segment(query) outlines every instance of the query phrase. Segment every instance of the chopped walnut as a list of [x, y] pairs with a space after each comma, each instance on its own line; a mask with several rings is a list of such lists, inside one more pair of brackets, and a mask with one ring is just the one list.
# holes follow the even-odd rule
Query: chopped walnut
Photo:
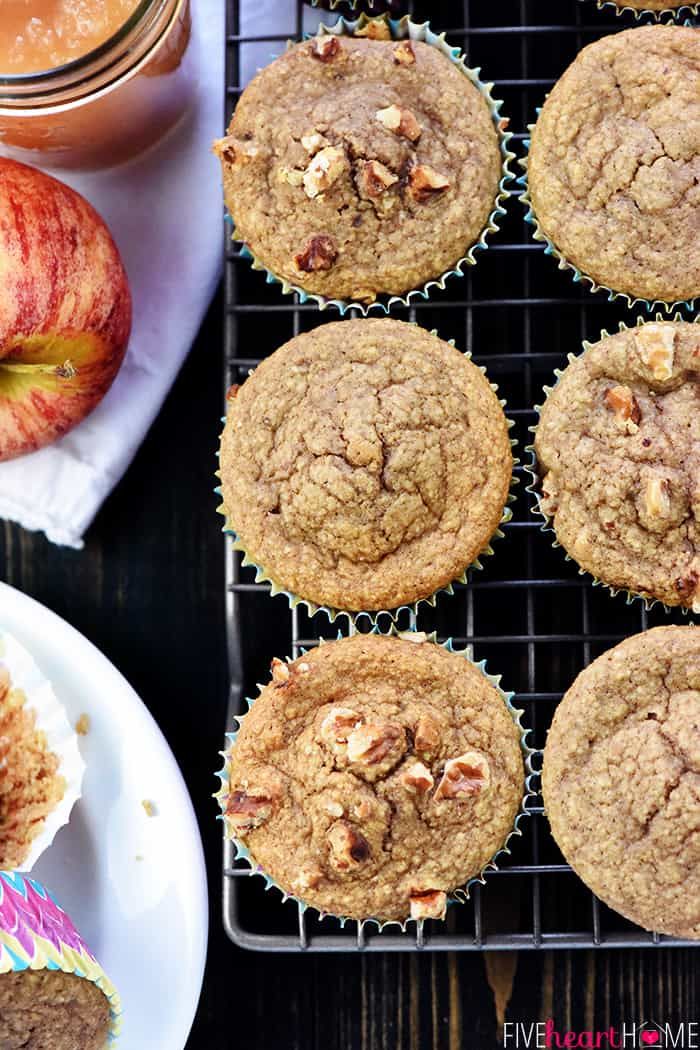
[[671, 512], [670, 486], [667, 478], [649, 477], [646, 482], [644, 494], [644, 501], [647, 514], [650, 518], [667, 518]]
[[344, 814], [344, 809], [342, 805], [334, 800], [330, 800], [329, 802], [325, 803], [324, 808], [327, 813], [334, 818], [341, 818]]
[[277, 686], [284, 685], [287, 683], [290, 677], [290, 668], [285, 662], [277, 658], [273, 658], [271, 665], [271, 674], [273, 683]]
[[287, 168], [283, 167], [279, 169], [279, 176], [280, 180], [296, 188], [300, 187], [303, 183], [304, 174], [304, 170], [295, 168]]
[[376, 766], [382, 763], [390, 756], [396, 761], [405, 750], [406, 746], [405, 732], [401, 726], [390, 723], [366, 723], [352, 730], [347, 739], [347, 756], [350, 763], [366, 766]]
[[558, 508], [558, 489], [554, 478], [552, 472], [548, 472], [542, 480], [542, 488], [539, 500], [540, 510], [546, 516], [552, 517]]
[[402, 772], [400, 777], [402, 785], [409, 791], [416, 794], [421, 794], [430, 791], [434, 785], [434, 779], [429, 769], [421, 762], [416, 760]]
[[329, 146], [320, 150], [312, 159], [303, 175], [303, 185], [307, 196], [313, 199], [329, 189], [347, 167], [347, 163], [344, 151], [337, 147]]
[[634, 336], [642, 362], [649, 368], [654, 379], [658, 381], [664, 381], [670, 379], [673, 374], [676, 332], [669, 324], [655, 323], [648, 323], [638, 327], [635, 331]]
[[300, 140], [302, 147], [309, 153], [314, 153], [326, 146], [330, 145], [329, 141], [320, 133], [316, 131], [312, 131], [302, 136]]
[[637, 400], [628, 386], [619, 385], [606, 389], [604, 396], [604, 402], [607, 408], [613, 412], [617, 420], [625, 425], [629, 431], [636, 431], [641, 418], [641, 411]]
[[477, 752], [467, 752], [462, 755], [447, 761], [442, 778], [434, 795], [436, 801], [444, 799], [449, 800], [478, 795], [490, 785], [490, 771], [488, 762], [485, 756]]
[[375, 115], [377, 120], [389, 131], [403, 136], [413, 142], [417, 141], [421, 134], [421, 128], [412, 111], [408, 109], [403, 109], [393, 104], [383, 109], [377, 110]]
[[409, 193], [419, 203], [424, 203], [433, 196], [448, 189], [450, 184], [447, 178], [427, 165], [416, 165], [409, 171], [408, 182]]
[[422, 631], [407, 630], [405, 631], [398, 632], [398, 637], [404, 640], [409, 641], [415, 644], [419, 644], [425, 642], [428, 636], [427, 633]]
[[429, 757], [435, 754], [440, 744], [440, 729], [438, 723], [428, 715], [422, 715], [419, 719], [414, 732], [414, 745], [415, 751], [425, 757]]
[[297, 253], [294, 257], [295, 264], [302, 272], [311, 272], [329, 270], [337, 260], [338, 252], [334, 241], [329, 235], [319, 234], [311, 237], [301, 252]]
[[329, 63], [341, 52], [341, 44], [338, 36], [331, 34], [315, 37], [311, 46], [311, 53], [313, 57], [324, 63]]
[[432, 918], [433, 919], [444, 919], [446, 911], [447, 901], [446, 895], [443, 891], [435, 890], [425, 890], [423, 891], [414, 891], [410, 896], [410, 917], [415, 920]]
[[415, 64], [416, 60], [415, 50], [410, 40], [402, 40], [393, 48], [392, 53], [394, 62], [399, 65], [411, 65]]
[[259, 827], [273, 814], [273, 801], [270, 797], [241, 790], [236, 790], [229, 795], [225, 811], [228, 822], [239, 835]]
[[371, 160], [362, 165], [358, 178], [360, 191], [368, 198], [377, 198], [398, 181], [398, 177], [388, 168], [379, 161]]
[[238, 393], [240, 388], [240, 384], [232, 384], [228, 389], [226, 393], [226, 400], [229, 401], [234, 400]]
[[369, 858], [370, 854], [369, 844], [363, 835], [350, 823], [344, 820], [339, 820], [330, 827], [327, 834], [330, 850], [330, 860], [335, 869], [342, 872], [359, 866]]
[[321, 738], [335, 754], [345, 754], [348, 737], [353, 730], [362, 723], [362, 716], [352, 709], [341, 707], [334, 707], [324, 718], [320, 727], [320, 734]]
[[692, 607], [694, 612], [700, 611], [696, 606], [700, 603], [700, 575], [694, 571], [692, 569], [687, 576], [676, 579], [675, 586], [680, 598], [686, 602], [692, 598], [693, 602]]
[[212, 148], [214, 153], [221, 159], [232, 165], [237, 164], [244, 165], [254, 159], [260, 152], [258, 147], [251, 142], [244, 142], [235, 138], [234, 136], [228, 135], [220, 139], [214, 141]]
[[385, 20], [381, 19], [376, 19], [368, 22], [361, 28], [355, 31], [355, 36], [378, 40], [387, 40], [391, 39], [391, 32], [389, 27]]

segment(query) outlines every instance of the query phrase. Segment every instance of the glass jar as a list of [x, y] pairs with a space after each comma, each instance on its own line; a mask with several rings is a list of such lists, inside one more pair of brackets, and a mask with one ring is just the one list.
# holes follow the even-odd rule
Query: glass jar
[[193, 98], [196, 75], [191, 38], [191, 17], [189, 0], [140, 0], [132, 16], [108, 41], [81, 57], [47, 72], [0, 76], [0, 152], [16, 159], [45, 166], [77, 169], [110, 167], [139, 154], [163, 136], [181, 118]]

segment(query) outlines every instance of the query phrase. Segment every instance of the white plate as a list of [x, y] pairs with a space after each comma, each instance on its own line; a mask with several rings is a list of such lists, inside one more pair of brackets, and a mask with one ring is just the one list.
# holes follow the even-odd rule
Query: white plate
[[[73, 811], [69, 825], [59, 831], [51, 847], [42, 856], [31, 874], [50, 889], [72, 918], [121, 994], [125, 1016], [118, 1050], [183, 1050], [198, 1002], [205, 962], [208, 924], [207, 884], [201, 840], [190, 798], [174, 758], [157, 725], [126, 680], [98, 650], [64, 620], [20, 592], [0, 582], [0, 627], [12, 633], [30, 652], [50, 680], [73, 725], [82, 713], [89, 714], [90, 730], [79, 742], [87, 766], [82, 798]], [[156, 807], [156, 815], [149, 817], [141, 804], [146, 799]]]

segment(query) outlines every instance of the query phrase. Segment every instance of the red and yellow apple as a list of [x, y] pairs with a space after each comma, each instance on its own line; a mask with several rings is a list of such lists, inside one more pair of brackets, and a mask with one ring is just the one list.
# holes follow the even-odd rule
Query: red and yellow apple
[[122, 363], [130, 334], [132, 309], [128, 279], [119, 252], [104, 221], [84, 198], [61, 182], [29, 166], [0, 157], [0, 460], [7, 460], [41, 448], [68, 432], [96, 407], [109, 388]]

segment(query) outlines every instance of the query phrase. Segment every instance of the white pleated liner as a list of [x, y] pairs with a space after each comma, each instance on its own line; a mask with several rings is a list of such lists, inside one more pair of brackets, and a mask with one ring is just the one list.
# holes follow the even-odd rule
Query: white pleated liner
[[25, 699], [25, 707], [35, 713], [36, 728], [45, 734], [48, 749], [59, 758], [58, 774], [63, 778], [65, 785], [63, 797], [45, 819], [39, 833], [33, 841], [27, 858], [17, 871], [30, 872], [39, 857], [51, 844], [58, 830], [68, 823], [72, 808], [81, 796], [85, 764], [80, 754], [77, 735], [70, 724], [65, 710], [56, 696], [49, 680], [45, 677], [28, 651], [10, 634], [0, 629], [0, 665], [9, 671], [11, 689], [23, 691]]

